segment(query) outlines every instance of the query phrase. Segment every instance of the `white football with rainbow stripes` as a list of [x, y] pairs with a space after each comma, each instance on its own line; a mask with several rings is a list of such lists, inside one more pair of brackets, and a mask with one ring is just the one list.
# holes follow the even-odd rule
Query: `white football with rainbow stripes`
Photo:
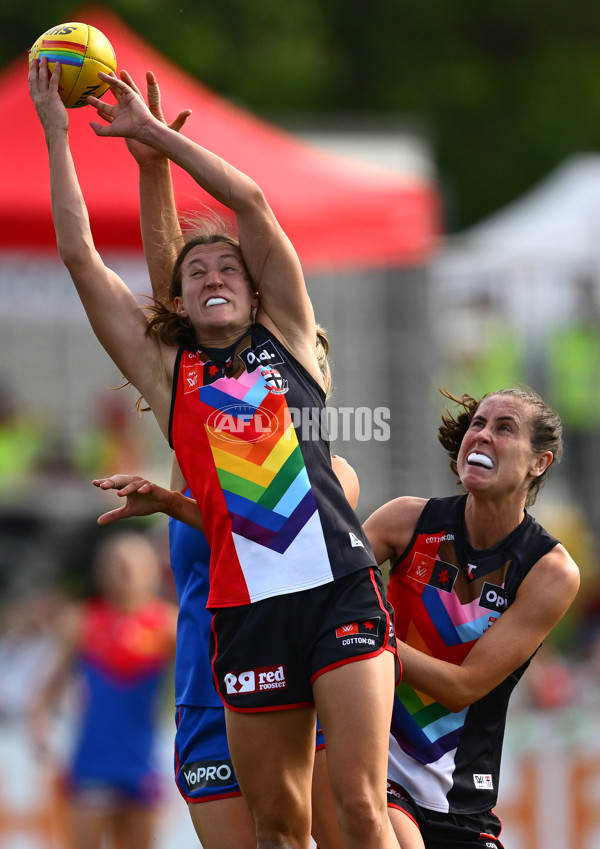
[[59, 94], [66, 107], [71, 108], [86, 106], [88, 94], [100, 98], [109, 87], [97, 77], [99, 71], [107, 73], [116, 72], [117, 63], [114, 49], [104, 34], [94, 26], [78, 22], [70, 22], [55, 26], [42, 34], [29, 50], [29, 60], [46, 56], [48, 60], [50, 74], [56, 61], [61, 62], [61, 71], [59, 83]]

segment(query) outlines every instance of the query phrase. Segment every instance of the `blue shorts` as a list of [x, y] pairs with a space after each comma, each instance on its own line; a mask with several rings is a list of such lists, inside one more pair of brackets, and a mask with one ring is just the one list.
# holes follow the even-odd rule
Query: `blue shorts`
[[381, 574], [377, 568], [365, 568], [347, 576], [311, 589], [269, 598], [244, 606], [216, 609], [213, 618], [211, 640], [211, 655], [216, 688], [228, 708], [242, 712], [277, 710], [314, 705], [312, 686], [317, 677], [333, 668], [378, 655], [387, 649], [396, 653], [393, 626], [393, 610], [386, 600]]
[[129, 779], [125, 777], [117, 778], [83, 776], [70, 774], [64, 777], [63, 783], [70, 800], [82, 808], [86, 808], [91, 813], [107, 814], [120, 812], [123, 808], [129, 808], [133, 806], [146, 807], [153, 807], [161, 799], [162, 789], [159, 775], [153, 772], [148, 772], [141, 776]]
[[[189, 803], [197, 803], [218, 800], [242, 795], [234, 771], [227, 742], [224, 707], [204, 707], [181, 705], [176, 709], [175, 764], [175, 782], [182, 796]], [[316, 750], [324, 749], [325, 743], [322, 730], [317, 722]]]

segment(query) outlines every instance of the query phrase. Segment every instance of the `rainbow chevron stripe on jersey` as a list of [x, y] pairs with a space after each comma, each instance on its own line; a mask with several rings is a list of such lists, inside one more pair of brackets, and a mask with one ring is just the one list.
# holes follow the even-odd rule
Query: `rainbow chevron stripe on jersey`
[[[521, 583], [535, 563], [558, 543], [528, 514], [513, 532], [494, 548], [486, 551], [472, 549], [467, 541], [464, 525], [465, 496], [428, 500], [409, 546], [392, 567], [386, 594], [395, 611], [396, 634], [399, 639], [427, 654], [459, 666], [483, 634], [512, 603]], [[397, 689], [393, 714], [388, 777], [410, 792], [421, 806], [443, 812], [462, 813], [490, 810], [496, 801], [506, 711], [511, 693], [530, 661], [525, 664], [485, 697], [459, 713], [453, 713], [431, 698], [402, 682]]]
[[[211, 547], [209, 607], [242, 605], [275, 595], [312, 588], [375, 563], [369, 545], [332, 469], [328, 438], [320, 429], [320, 413], [324, 406], [324, 392], [307, 372], [263, 326], [257, 325], [228, 352], [179, 351], [176, 367], [170, 437], [180, 466], [203, 512], [205, 532]], [[307, 407], [310, 420], [297, 421], [297, 412]]]

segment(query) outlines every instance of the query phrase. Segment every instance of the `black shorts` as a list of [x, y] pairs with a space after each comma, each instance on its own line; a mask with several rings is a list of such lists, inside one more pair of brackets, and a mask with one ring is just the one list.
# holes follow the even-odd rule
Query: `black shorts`
[[407, 791], [395, 783], [388, 780], [388, 806], [401, 810], [409, 816], [419, 827], [426, 849], [505, 849], [499, 839], [502, 828], [501, 820], [491, 811], [463, 814], [441, 813], [418, 805]]
[[316, 588], [266, 599], [247, 605], [216, 610], [213, 618], [211, 640], [211, 653], [215, 686], [225, 704], [231, 709], [244, 712], [275, 710], [313, 705], [312, 684], [319, 675], [338, 666], [380, 654], [384, 650], [395, 651], [392, 607], [387, 603], [381, 574], [377, 568], [367, 568]]

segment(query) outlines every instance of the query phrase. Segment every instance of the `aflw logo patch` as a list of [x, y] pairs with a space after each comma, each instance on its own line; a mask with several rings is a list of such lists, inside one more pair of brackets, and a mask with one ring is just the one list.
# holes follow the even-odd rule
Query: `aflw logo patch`
[[184, 392], [187, 393], [195, 391], [201, 384], [200, 374], [202, 366], [198, 365], [197, 364], [191, 367], [183, 363], [184, 383]]
[[451, 592], [458, 575], [458, 567], [419, 552], [415, 552], [412, 562], [407, 571], [407, 576], [420, 583], [431, 586], [446, 592]]
[[473, 774], [474, 784], [475, 788], [479, 790], [493, 790], [493, 780], [491, 774]]
[[336, 628], [336, 638], [343, 638], [361, 635], [372, 639], [379, 637], [380, 617], [373, 618], [349, 623], [340, 627]]

